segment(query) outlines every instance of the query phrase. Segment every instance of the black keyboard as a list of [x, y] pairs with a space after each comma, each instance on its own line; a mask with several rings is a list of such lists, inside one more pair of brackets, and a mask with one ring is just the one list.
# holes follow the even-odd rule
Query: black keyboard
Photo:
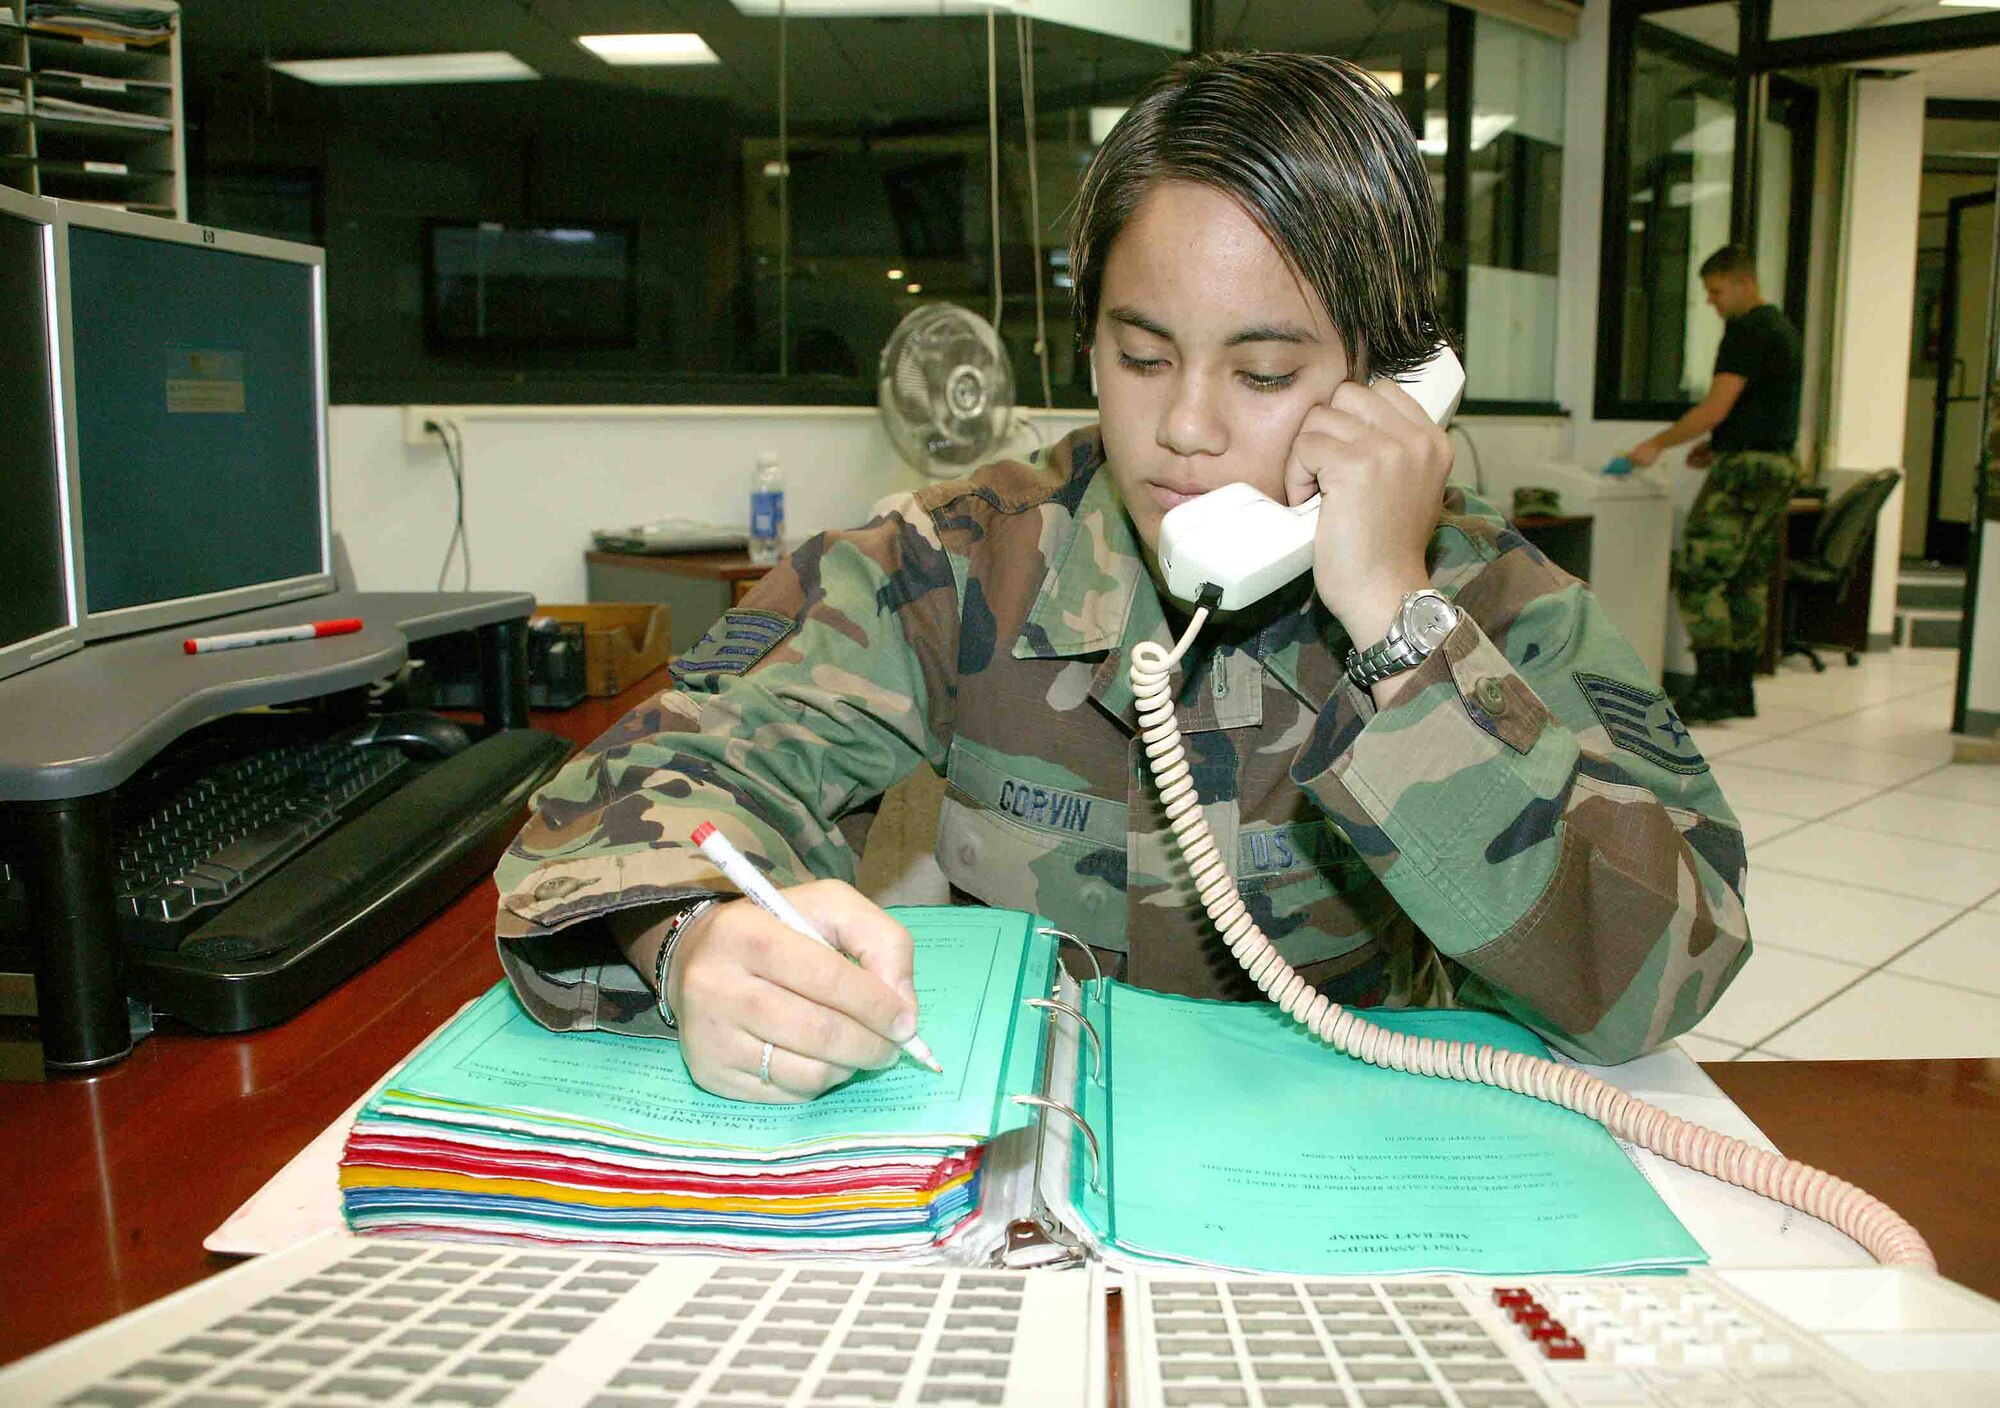
[[404, 939], [434, 913], [486, 878], [524, 819], [529, 796], [570, 754], [567, 741], [533, 729], [501, 730], [440, 761], [411, 760], [384, 783], [365, 784], [349, 801], [341, 821], [221, 904], [194, 910], [194, 924], [173, 948], [127, 947], [128, 990], [154, 1008], [208, 1032], [237, 1032], [282, 1021]]
[[348, 728], [320, 737], [277, 722], [275, 739], [260, 738], [254, 726], [200, 742], [122, 788], [115, 805], [113, 838], [118, 891], [115, 905], [123, 938], [146, 948], [173, 949], [217, 911], [327, 832], [371, 806], [414, 774], [413, 763], [396, 747], [356, 742], [364, 731]]

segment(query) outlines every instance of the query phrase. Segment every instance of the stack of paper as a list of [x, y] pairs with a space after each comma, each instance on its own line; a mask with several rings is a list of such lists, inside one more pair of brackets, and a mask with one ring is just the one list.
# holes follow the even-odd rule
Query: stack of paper
[[347, 1142], [340, 1175], [348, 1224], [361, 1232], [797, 1256], [930, 1255], [957, 1236], [980, 1205], [983, 1149], [994, 1137], [1032, 1122], [1010, 1095], [1038, 1088], [1041, 1022], [1017, 1020], [1028, 972], [1050, 972], [1049, 939], [1027, 914], [944, 908], [896, 912], [915, 934], [922, 1030], [946, 1069], [939, 1077], [906, 1058], [890, 1069], [865, 1073], [810, 1105], [764, 1105], [719, 1099], [694, 1085], [675, 1043], [594, 1033], [552, 1034], [533, 1023], [504, 983], [489, 992], [422, 1049], [364, 1107]]
[[88, 3], [77, 3], [73, 0], [39, 0], [28, 5], [27, 16], [31, 29], [86, 39], [109, 40], [141, 45], [156, 45], [171, 37], [178, 23], [178, 6], [161, 0], [92, 0]]
[[128, 111], [43, 93], [37, 96], [35, 107], [39, 116], [147, 131], [171, 132], [173, 124], [169, 118]]

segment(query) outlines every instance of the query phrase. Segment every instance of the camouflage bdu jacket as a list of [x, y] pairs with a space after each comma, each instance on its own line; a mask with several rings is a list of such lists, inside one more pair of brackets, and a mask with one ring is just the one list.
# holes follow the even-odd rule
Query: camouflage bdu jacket
[[[1201, 996], [1255, 996], [1202, 912], [1161, 812], [1135, 731], [1126, 654], [1141, 639], [1170, 640], [1164, 611], [1093, 428], [1073, 434], [1035, 463], [1006, 462], [908, 496], [866, 526], [809, 540], [674, 666], [675, 687], [635, 709], [552, 780], [498, 870], [502, 959], [531, 1010], [550, 1027], [661, 1032], [648, 992], [594, 919], [621, 907], [731, 888], [686, 838], [711, 818], [780, 885], [854, 874], [856, 857], [841, 824], [914, 769], [929, 765], [948, 780], [936, 858], [962, 899], [1039, 912], [1102, 949], [1129, 983]], [[1186, 660], [1179, 712], [1205, 813], [1260, 925], [1292, 963], [1336, 999], [1363, 1005], [1452, 1002], [1504, 1011], [1587, 1060], [1620, 1062], [1696, 1024], [1748, 956], [1744, 841], [1706, 763], [1586, 587], [1554, 567], [1489, 508], [1452, 488], [1431, 546], [1432, 580], [1465, 614], [1401, 696], [1380, 713], [1340, 668], [1350, 642], [1306, 582], [1256, 619], [1211, 626]]]

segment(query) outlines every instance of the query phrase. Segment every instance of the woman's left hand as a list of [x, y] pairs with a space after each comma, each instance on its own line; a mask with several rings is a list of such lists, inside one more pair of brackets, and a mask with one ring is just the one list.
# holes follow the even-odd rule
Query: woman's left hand
[[1285, 485], [1289, 503], [1299, 504], [1316, 492], [1324, 496], [1316, 539], [1314, 573], [1319, 597], [1343, 624], [1353, 642], [1362, 649], [1382, 639], [1406, 595], [1429, 585], [1426, 551], [1436, 528], [1454, 453], [1447, 435], [1409, 394], [1389, 378], [1367, 385], [1350, 380], [1338, 386], [1329, 405], [1313, 407], [1303, 422], [1286, 464]]

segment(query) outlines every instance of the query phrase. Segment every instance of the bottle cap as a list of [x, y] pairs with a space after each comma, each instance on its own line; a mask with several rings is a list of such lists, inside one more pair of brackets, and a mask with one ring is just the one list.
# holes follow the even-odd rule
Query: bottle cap
[[759, 454], [757, 462], [758, 467], [775, 467], [779, 461], [775, 453], [769, 452]]

